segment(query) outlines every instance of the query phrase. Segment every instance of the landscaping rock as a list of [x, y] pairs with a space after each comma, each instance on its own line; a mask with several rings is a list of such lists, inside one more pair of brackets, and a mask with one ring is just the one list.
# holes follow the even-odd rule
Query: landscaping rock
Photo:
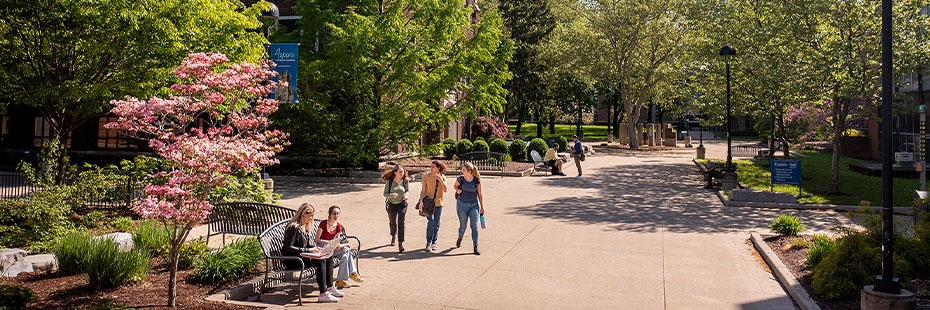
[[114, 242], [117, 246], [119, 251], [124, 252], [130, 251], [133, 247], [133, 242], [131, 233], [119, 232], [115, 232], [117, 233], [112, 233], [99, 236], [93, 237], [94, 239], [105, 238], [112, 238]]
[[757, 202], [780, 203], [797, 203], [796, 197], [787, 193], [783, 193], [763, 191], [748, 189], [735, 189], [731, 191], [733, 197], [732, 201]]
[[5, 277], [16, 277], [19, 273], [28, 272], [33, 272], [34, 270], [32, 264], [26, 261], [17, 261], [12, 264], [8, 266], [4, 266], [2, 273], [0, 276]]
[[0, 269], [5, 270], [7, 266], [11, 265], [17, 261], [21, 261], [26, 256], [27, 252], [21, 249], [12, 249], [6, 248], [8, 249], [0, 249]]
[[38, 254], [36, 255], [30, 255], [25, 257], [25, 261], [30, 262], [35, 270], [40, 270], [46, 271], [53, 270], [58, 270], [58, 263], [57, 259], [54, 254]]

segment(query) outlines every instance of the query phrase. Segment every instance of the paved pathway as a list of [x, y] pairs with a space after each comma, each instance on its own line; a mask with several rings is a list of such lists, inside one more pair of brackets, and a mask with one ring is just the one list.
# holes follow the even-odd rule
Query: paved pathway
[[[324, 216], [328, 205], [341, 205], [348, 233], [360, 236], [363, 246], [360, 268], [367, 282], [342, 290], [347, 296], [337, 304], [316, 304], [315, 283], [305, 287], [304, 309], [725, 309], [794, 309], [794, 304], [746, 243], [750, 231], [768, 232], [767, 226], [781, 211], [798, 215], [811, 231], [826, 231], [835, 225], [851, 223], [840, 213], [821, 211], [791, 211], [723, 207], [713, 192], [702, 188], [702, 180], [691, 161], [696, 151], [683, 148], [675, 151], [656, 152], [622, 151], [617, 154], [596, 154], [584, 162], [584, 178], [574, 180], [574, 165], [566, 165], [567, 177], [483, 178], [488, 228], [480, 231], [481, 256], [472, 255], [468, 231], [461, 249], [454, 248], [458, 224], [451, 193], [445, 198], [437, 253], [425, 252], [425, 220], [408, 209], [406, 253], [400, 254], [389, 245], [388, 225], [381, 192], [384, 185], [299, 183], [276, 184], [276, 191], [285, 194], [281, 204], [295, 209], [303, 201], [317, 206], [317, 216]], [[296, 305], [292, 284], [265, 296], [261, 303], [289, 307]], [[705, 140], [709, 158], [721, 152], [726, 140]], [[411, 197], [419, 195], [419, 182], [411, 185]]]

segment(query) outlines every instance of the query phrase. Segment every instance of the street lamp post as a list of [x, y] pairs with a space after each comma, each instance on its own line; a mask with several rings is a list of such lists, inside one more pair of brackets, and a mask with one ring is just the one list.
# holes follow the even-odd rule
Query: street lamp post
[[722, 176], [721, 188], [724, 190], [731, 190], [737, 188], [738, 180], [735, 170], [732, 164], [731, 139], [731, 106], [730, 75], [730, 56], [736, 55], [736, 50], [728, 45], [724, 45], [720, 50], [719, 55], [724, 57], [726, 64], [726, 109], [727, 153], [725, 173]]
[[280, 16], [280, 12], [278, 7], [273, 3], [269, 2], [270, 8], [261, 12], [261, 18], [264, 20], [270, 20], [270, 23], [263, 32], [266, 40], [270, 37], [270, 32], [271, 34], [272, 29]]

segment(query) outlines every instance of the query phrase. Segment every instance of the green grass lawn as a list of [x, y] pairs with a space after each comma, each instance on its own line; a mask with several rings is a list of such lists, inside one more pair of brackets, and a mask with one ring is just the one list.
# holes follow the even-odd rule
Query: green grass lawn
[[[806, 157], [796, 158], [801, 161], [801, 171], [802, 181], [801, 196], [797, 198], [800, 203], [819, 204], [857, 205], [864, 200], [869, 201], [872, 206], [881, 206], [882, 182], [881, 177], [861, 175], [849, 169], [850, 163], [867, 161], [845, 157], [841, 157], [839, 167], [840, 195], [827, 195], [831, 179], [831, 154], [808, 151], [802, 151]], [[770, 191], [770, 175], [767, 161], [736, 160], [739, 166], [737, 171], [740, 182], [753, 189]], [[913, 190], [919, 189], [920, 183], [919, 179], [894, 178], [894, 206], [903, 207], [912, 205]], [[796, 185], [776, 184], [774, 188], [776, 192], [784, 192], [798, 195], [798, 190]]]
[[[583, 137], [583, 141], [605, 141], [608, 133], [606, 125], [583, 125], [584, 136]], [[544, 125], [543, 132], [543, 138], [549, 138], [557, 136], [563, 136], [570, 141], [573, 134], [575, 134], [575, 125], [563, 124], [557, 124], [555, 127], [555, 134], [550, 134], [548, 126]], [[526, 141], [530, 140], [536, 137], [536, 128], [537, 124], [533, 123], [526, 123], [522, 126], [520, 135], [524, 136]], [[517, 136], [516, 129], [516, 125], [508, 125], [509, 129], [514, 136]]]

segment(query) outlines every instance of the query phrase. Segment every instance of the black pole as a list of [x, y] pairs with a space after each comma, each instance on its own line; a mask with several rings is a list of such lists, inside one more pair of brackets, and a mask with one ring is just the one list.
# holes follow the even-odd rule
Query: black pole
[[881, 92], [882, 102], [881, 106], [882, 124], [881, 140], [882, 178], [883, 189], [882, 196], [882, 274], [876, 278], [875, 291], [893, 294], [900, 294], [900, 286], [898, 279], [894, 278], [893, 257], [893, 177], [892, 163], [893, 155], [892, 151], [893, 113], [892, 105], [893, 101], [892, 60], [892, 0], [881, 0], [881, 83], [882, 87]]
[[730, 76], [730, 69], [729, 60], [727, 57], [726, 64], [726, 98], [727, 118], [726, 122], [727, 130], [727, 151], [726, 170], [729, 172], [733, 172], [732, 166], [731, 145], [731, 109]]

